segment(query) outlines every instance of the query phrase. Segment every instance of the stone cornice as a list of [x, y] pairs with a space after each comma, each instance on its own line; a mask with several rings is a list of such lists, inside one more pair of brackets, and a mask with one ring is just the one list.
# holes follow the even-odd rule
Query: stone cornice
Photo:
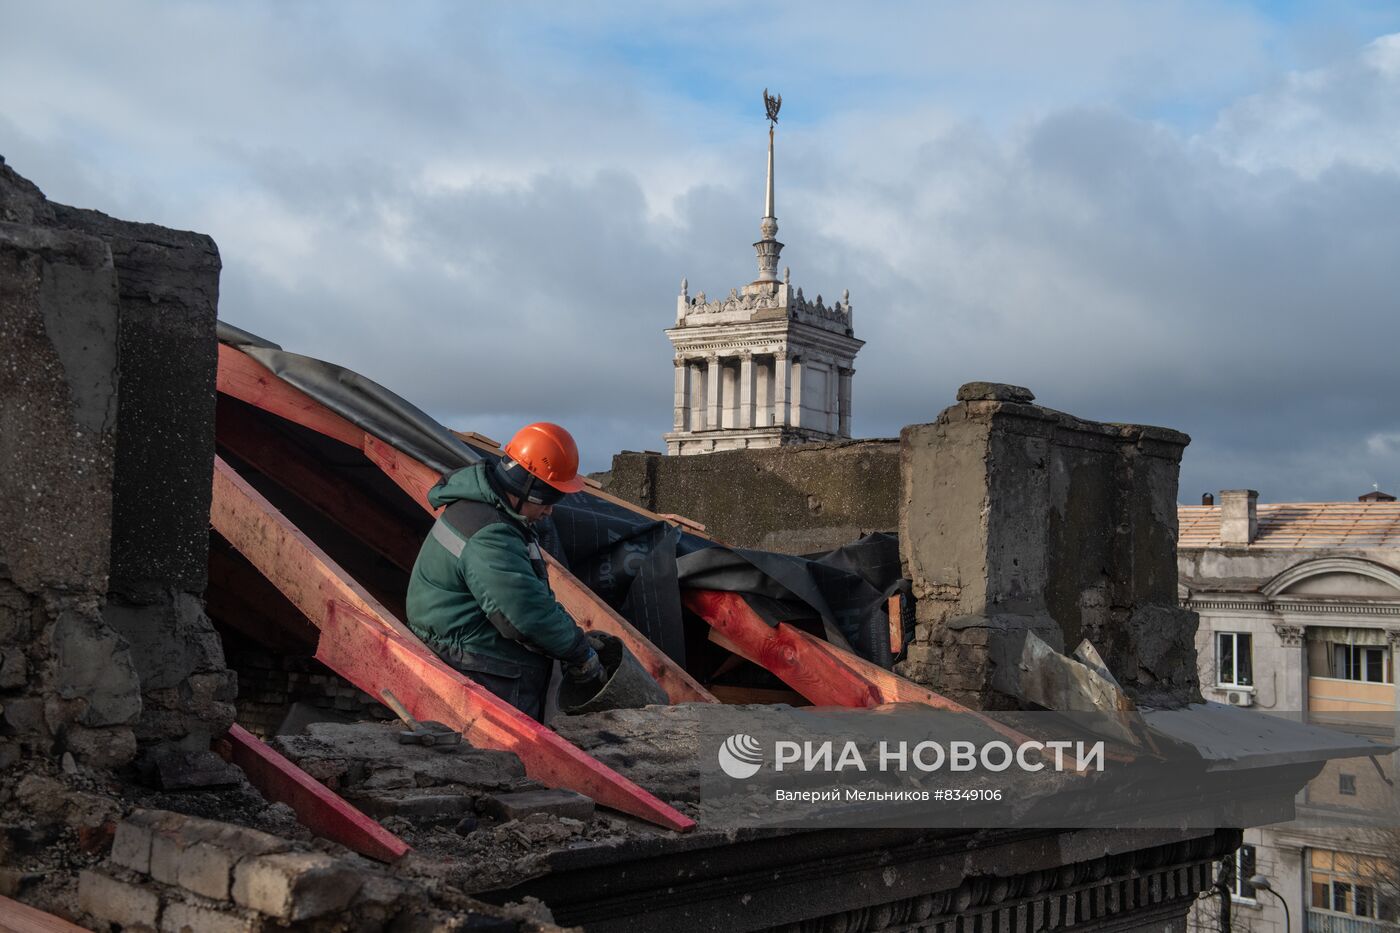
[[1194, 610], [1219, 610], [1282, 614], [1300, 613], [1321, 615], [1400, 616], [1400, 605], [1390, 605], [1347, 603], [1323, 603], [1308, 601], [1270, 600], [1251, 600], [1208, 597], [1191, 597], [1182, 601], [1183, 608]]

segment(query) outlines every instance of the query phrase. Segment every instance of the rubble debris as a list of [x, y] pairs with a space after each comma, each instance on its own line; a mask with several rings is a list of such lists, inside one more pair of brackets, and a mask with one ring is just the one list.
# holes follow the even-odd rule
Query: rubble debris
[[594, 810], [594, 801], [580, 794], [562, 789], [539, 790], [487, 795], [480, 803], [481, 812], [502, 821], [519, 820], [537, 814], [579, 821], [585, 821], [592, 817]]

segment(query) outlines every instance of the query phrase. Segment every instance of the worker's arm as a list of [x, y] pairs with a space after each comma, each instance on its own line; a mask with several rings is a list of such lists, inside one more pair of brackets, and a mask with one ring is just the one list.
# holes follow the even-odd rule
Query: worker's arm
[[529, 560], [524, 542], [508, 525], [496, 524], [480, 530], [467, 541], [459, 559], [467, 585], [493, 623], [510, 638], [512, 632], [546, 655], [571, 663], [579, 663], [594, 652], [583, 632], [554, 599], [547, 585], [536, 576]]

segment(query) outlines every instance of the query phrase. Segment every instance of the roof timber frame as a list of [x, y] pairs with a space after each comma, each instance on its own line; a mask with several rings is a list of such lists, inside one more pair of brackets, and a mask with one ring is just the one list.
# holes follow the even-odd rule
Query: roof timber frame
[[[226, 344], [219, 344], [218, 391], [358, 449], [427, 512], [435, 515], [438, 511], [427, 501], [427, 493], [440, 478], [438, 473], [352, 423], [281, 379], [249, 356]], [[719, 702], [710, 693], [552, 557], [546, 554], [550, 582], [556, 598], [583, 628], [608, 632], [619, 638], [669, 695], [671, 702]], [[299, 492], [298, 486], [305, 488], [305, 471], [289, 474], [289, 491], [304, 498], [310, 490]], [[264, 459], [267, 474], [282, 483], [283, 472], [274, 460]], [[343, 488], [336, 490], [330, 501], [347, 494]], [[357, 534], [364, 534], [363, 529], [351, 528]], [[313, 499], [308, 502], [322, 510]], [[235, 443], [229, 449], [239, 452]]]
[[679, 831], [693, 829], [695, 822], [445, 665], [425, 645], [221, 459], [216, 456], [211, 513], [212, 526], [265, 575], [320, 631], [316, 658], [372, 696], [389, 687], [417, 718], [442, 720], [480, 747], [504, 749], [517, 753], [530, 776], [550, 786], [564, 787], [588, 794], [599, 803]]

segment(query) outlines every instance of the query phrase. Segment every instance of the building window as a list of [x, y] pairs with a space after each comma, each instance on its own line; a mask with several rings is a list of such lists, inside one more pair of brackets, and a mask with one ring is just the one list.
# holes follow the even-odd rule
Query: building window
[[1310, 906], [1314, 909], [1390, 922], [1396, 919], [1395, 905], [1389, 896], [1387, 881], [1393, 874], [1383, 859], [1313, 848], [1310, 852]]
[[1339, 793], [1342, 795], [1356, 795], [1356, 779], [1354, 774], [1341, 773], [1339, 776]]
[[1333, 676], [1342, 679], [1375, 683], [1389, 683], [1387, 675], [1388, 648], [1364, 645], [1333, 643]]
[[1252, 901], [1256, 899], [1256, 888], [1249, 883], [1256, 873], [1256, 854], [1254, 845], [1241, 845], [1234, 854], [1234, 878], [1231, 888], [1232, 896], [1236, 899], [1242, 899]]
[[1249, 633], [1218, 632], [1217, 637], [1217, 683], [1222, 686], [1253, 687], [1251, 637]]

